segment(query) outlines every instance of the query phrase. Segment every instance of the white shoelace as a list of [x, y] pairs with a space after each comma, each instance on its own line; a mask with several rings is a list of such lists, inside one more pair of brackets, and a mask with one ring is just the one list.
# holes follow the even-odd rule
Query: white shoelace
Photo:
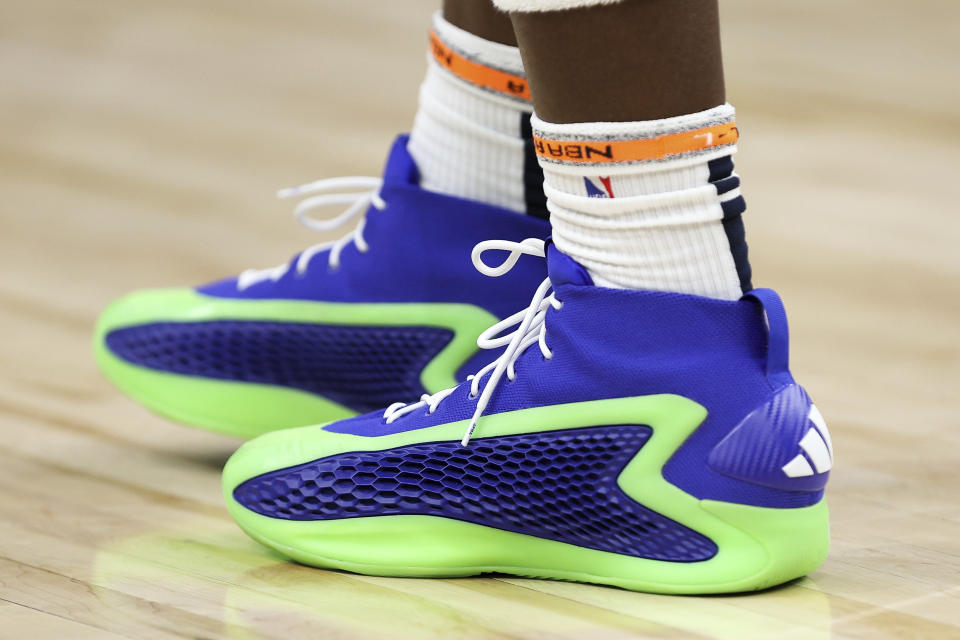
[[[469, 398], [479, 398], [475, 411], [461, 442], [463, 446], [467, 445], [501, 378], [505, 372], [508, 380], [513, 381], [516, 377], [514, 366], [517, 359], [531, 344], [538, 343], [544, 358], [551, 359], [554, 355], [545, 342], [546, 331], [545, 320], [548, 307], [558, 310], [563, 306], [552, 293], [547, 294], [551, 287], [550, 279], [546, 278], [537, 289], [528, 307], [492, 325], [477, 338], [477, 346], [483, 349], [494, 349], [507, 345], [501, 356], [467, 379], [471, 382]], [[485, 275], [496, 277], [509, 272], [523, 254], [545, 257], [545, 245], [543, 240], [530, 238], [519, 242], [495, 240], [481, 242], [474, 247], [471, 258], [475, 267]], [[423, 394], [419, 402], [411, 404], [394, 403], [384, 411], [383, 418], [389, 423], [424, 406], [428, 408], [428, 413], [433, 413], [441, 402], [453, 393], [457, 387], [452, 387], [433, 394]], [[483, 251], [500, 250], [510, 252], [504, 262], [495, 267], [488, 266], [482, 259]], [[489, 373], [489, 377], [481, 393], [479, 386], [482, 379]], [[500, 334], [514, 325], [520, 325], [511, 334]]]
[[[326, 179], [278, 191], [278, 198], [285, 199], [317, 194], [302, 200], [294, 209], [294, 215], [298, 222], [309, 229], [319, 231], [329, 231], [340, 227], [358, 215], [363, 214], [369, 205], [379, 210], [385, 209], [386, 204], [379, 194], [382, 183], [381, 178], [352, 176]], [[365, 253], [370, 249], [362, 235], [366, 218], [362, 218], [351, 232], [336, 241], [319, 243], [308, 248], [301, 253], [296, 261], [296, 272], [301, 275], [305, 273], [311, 259], [320, 252], [330, 249], [328, 264], [331, 269], [339, 268], [341, 252], [346, 245], [353, 242], [361, 253]], [[238, 291], [253, 285], [268, 280], [277, 281], [289, 271], [291, 264], [287, 263], [275, 267], [264, 269], [248, 269], [241, 273], [237, 280]], [[342, 213], [328, 220], [320, 220], [308, 215], [312, 211], [334, 205], [349, 205]], [[342, 191], [346, 189], [364, 189], [364, 191]]]

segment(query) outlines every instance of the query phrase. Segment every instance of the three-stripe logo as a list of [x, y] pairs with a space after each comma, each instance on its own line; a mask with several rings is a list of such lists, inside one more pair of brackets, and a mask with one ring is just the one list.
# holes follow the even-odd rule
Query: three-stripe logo
[[782, 470], [786, 476], [792, 478], [807, 477], [826, 472], [832, 469], [834, 456], [831, 438], [826, 423], [816, 406], [811, 404], [807, 420], [812, 424], [798, 443], [802, 451], [783, 466]]

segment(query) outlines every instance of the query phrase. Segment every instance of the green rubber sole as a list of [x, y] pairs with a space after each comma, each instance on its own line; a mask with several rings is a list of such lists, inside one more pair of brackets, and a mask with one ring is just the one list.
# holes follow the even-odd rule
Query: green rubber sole
[[[715, 558], [699, 563], [673, 563], [632, 558], [434, 516], [389, 516], [376, 519], [377, 531], [359, 519], [292, 523], [298, 531], [287, 531], [279, 541], [260, 533], [264, 529], [241, 515], [237, 522], [254, 539], [293, 560], [311, 566], [377, 576], [452, 578], [492, 573], [599, 584], [652, 593], [677, 594], [714, 594], [762, 590], [809, 574], [826, 558], [828, 510], [825, 501], [802, 509], [776, 510], [703, 500], [700, 506], [705, 516], [716, 518], [718, 525], [735, 527]], [[425, 548], [422, 554], [411, 550]]]
[[126, 362], [115, 356], [99, 341], [95, 349], [97, 362], [105, 376], [120, 390], [146, 408], [166, 418], [182, 424], [246, 439], [279, 429], [328, 422], [356, 415], [355, 411], [316, 395], [292, 389], [260, 384], [224, 381], [187, 376], [153, 370]]
[[247, 320], [375, 326], [426, 326], [450, 329], [454, 337], [421, 372], [421, 384], [430, 393], [455, 385], [455, 372], [476, 350], [475, 340], [481, 331], [497, 320], [492, 314], [471, 305], [455, 304], [355, 304], [284, 300], [247, 300], [216, 298], [202, 295], [191, 289], [159, 289], [136, 292], [113, 303], [100, 317], [94, 335], [94, 356], [104, 375], [123, 392], [152, 411], [180, 423], [247, 439], [274, 430], [328, 422], [356, 415], [356, 411], [318, 395], [281, 386], [196, 377], [155, 370], [125, 361], [110, 351], [105, 342], [107, 334], [115, 329], [159, 322], [198, 322], [220, 320]]
[[829, 547], [828, 509], [825, 502], [798, 509], [776, 509], [698, 499], [662, 479], [662, 466], [707, 415], [705, 409], [693, 401], [671, 394], [548, 406], [482, 417], [473, 443], [485, 437], [582, 427], [586, 425], [650, 424], [654, 434], [618, 476], [618, 484], [632, 499], [712, 539], [719, 551], [708, 560], [687, 563], [662, 561], [611, 553], [442, 517], [418, 515], [373, 516], [317, 521], [293, 521], [270, 518], [248, 510], [234, 500], [231, 492], [242, 482], [257, 475], [344, 452], [380, 450], [421, 442], [460, 440], [465, 423], [453, 423], [410, 432], [370, 438], [328, 432], [317, 426], [269, 435], [246, 444], [229, 460], [224, 472], [224, 496], [231, 514], [248, 535], [294, 560], [313, 566], [381, 576], [424, 577], [452, 577], [494, 572], [523, 576], [587, 582], [657, 593], [692, 594], [740, 592], [767, 588], [805, 575], [822, 563]]

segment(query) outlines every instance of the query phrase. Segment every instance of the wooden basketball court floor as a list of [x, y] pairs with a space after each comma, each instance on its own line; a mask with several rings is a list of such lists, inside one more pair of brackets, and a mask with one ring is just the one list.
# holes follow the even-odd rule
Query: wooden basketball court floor
[[959, 133], [957, 3], [833, 0], [724, 2], [724, 33], [730, 98], [738, 107], [743, 140], [737, 160], [749, 203], [746, 219], [757, 284], [779, 287], [791, 312], [795, 370], [823, 410], [834, 434], [838, 462], [828, 493], [833, 515], [833, 548], [823, 568], [793, 584], [756, 595], [700, 598], [652, 596], [593, 586], [502, 577], [445, 580], [384, 579], [315, 570], [286, 563], [241, 534], [220, 504], [219, 469], [238, 442], [168, 423], [133, 404], [101, 379], [92, 361], [89, 342], [95, 317], [108, 301], [136, 287], [195, 284], [250, 267], [275, 265], [318, 238], [293, 224], [288, 206], [273, 199], [274, 189], [324, 176], [378, 174], [392, 135], [409, 127], [424, 66], [425, 28], [432, 2], [328, 2], [300, 0], [34, 1], [0, 3], [0, 638], [430, 638], [602, 638], [635, 637], [746, 638], [960, 638], [960, 404], [957, 174]]

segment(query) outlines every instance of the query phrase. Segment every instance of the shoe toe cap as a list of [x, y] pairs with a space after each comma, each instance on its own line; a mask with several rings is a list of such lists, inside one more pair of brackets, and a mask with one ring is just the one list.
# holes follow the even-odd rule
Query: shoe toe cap
[[161, 288], [134, 291], [112, 302], [101, 314], [97, 322], [95, 334], [98, 340], [104, 340], [108, 335], [116, 330], [159, 322], [192, 319], [202, 319], [209, 314], [209, 305], [205, 297], [188, 288]]
[[228, 504], [234, 503], [233, 494], [236, 488], [249, 480], [274, 472], [310, 462], [343, 451], [343, 446], [337, 442], [345, 437], [326, 431], [323, 425], [316, 425], [281, 430], [265, 434], [243, 444], [229, 459], [224, 467], [222, 479], [224, 494]]

